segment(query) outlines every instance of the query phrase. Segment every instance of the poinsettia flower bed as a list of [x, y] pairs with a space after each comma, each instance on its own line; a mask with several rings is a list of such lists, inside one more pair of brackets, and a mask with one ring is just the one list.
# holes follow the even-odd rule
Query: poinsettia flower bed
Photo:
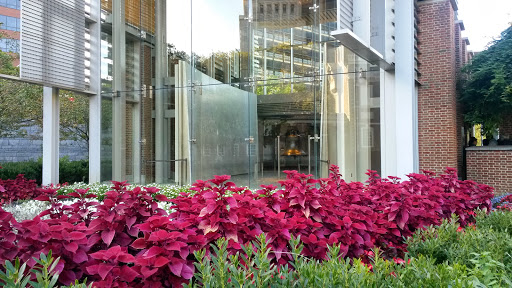
[[[381, 179], [371, 170], [366, 184], [355, 182], [348, 183], [343, 180], [336, 167], [332, 166], [329, 178], [313, 179], [308, 175], [287, 170], [287, 179], [280, 182], [281, 190], [271, 184], [255, 192], [229, 182], [229, 176], [218, 176], [208, 181], [197, 181], [192, 187], [193, 195], [185, 193], [171, 200], [153, 187], [128, 189], [126, 182], [115, 182], [111, 191], [106, 192], [102, 203], [89, 200], [96, 196], [85, 189], [79, 189], [66, 195], [57, 195], [56, 189], [46, 189], [36, 200], [47, 201], [50, 207], [35, 218], [18, 223], [11, 215], [0, 208], [0, 262], [18, 257], [29, 266], [34, 265], [33, 257], [51, 250], [55, 257], [60, 257], [60, 282], [67, 284], [86, 277], [97, 287], [169, 287], [188, 282], [194, 275], [195, 251], [208, 247], [219, 238], [227, 239], [229, 253], [242, 252], [242, 245], [256, 239], [258, 235], [265, 233], [272, 251], [269, 256], [274, 263], [284, 264], [291, 260], [289, 242], [292, 236], [299, 236], [304, 245], [302, 255], [321, 260], [326, 259], [329, 245], [337, 245], [344, 257], [365, 257], [370, 249], [379, 246], [388, 258], [401, 257], [405, 248], [403, 239], [424, 226], [441, 224], [441, 220], [456, 214], [462, 227], [473, 222], [475, 209], [491, 209], [492, 187], [469, 181], [459, 181], [454, 169], [447, 169], [446, 173], [437, 177], [431, 173], [409, 175], [409, 180], [402, 182], [397, 178]], [[171, 202], [173, 211], [170, 215], [158, 206], [158, 202]], [[60, 200], [73, 198], [75, 202], [65, 206]]]

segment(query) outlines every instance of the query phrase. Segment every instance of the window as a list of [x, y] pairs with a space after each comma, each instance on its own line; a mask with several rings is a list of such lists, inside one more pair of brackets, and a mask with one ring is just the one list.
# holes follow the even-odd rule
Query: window
[[276, 4], [274, 5], [275, 9], [275, 14], [279, 14], [279, 6], [281, 5], [277, 4]]
[[292, 14], [292, 16], [295, 12], [295, 4], [291, 4], [290, 7], [290, 14]]
[[20, 31], [20, 19], [18, 18], [2, 15], [0, 15], [0, 22], [1, 24], [0, 29], [2, 29], [14, 31]]
[[1, 6], [14, 9], [20, 9], [20, 0], [0, 0], [0, 6]]
[[259, 6], [259, 12], [260, 14], [264, 14], [264, 6], [265, 5], [261, 4]]
[[13, 52], [18, 53], [19, 51], [19, 40], [15, 39], [11, 39], [4, 38], [0, 39], [0, 50], [6, 52]]
[[282, 12], [284, 16], [287, 12], [287, 4], [282, 4]]
[[267, 4], [267, 13], [270, 14], [272, 13], [272, 5], [271, 4]]

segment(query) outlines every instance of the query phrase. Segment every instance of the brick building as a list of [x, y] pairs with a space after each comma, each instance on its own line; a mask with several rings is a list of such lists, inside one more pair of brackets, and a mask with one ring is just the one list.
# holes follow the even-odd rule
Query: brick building
[[457, 101], [456, 85], [460, 68], [467, 63], [469, 55], [468, 50], [469, 40], [461, 36], [464, 26], [463, 22], [457, 18], [458, 5], [456, 0], [420, 0], [417, 4], [418, 24], [419, 76], [418, 99], [418, 125], [419, 165], [421, 170], [427, 170], [441, 173], [445, 167], [456, 167], [459, 171], [463, 170], [464, 125], [461, 111]]

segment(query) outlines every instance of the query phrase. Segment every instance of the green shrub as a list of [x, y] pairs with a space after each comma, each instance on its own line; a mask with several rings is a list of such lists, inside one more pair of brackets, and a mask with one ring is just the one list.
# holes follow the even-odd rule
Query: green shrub
[[461, 229], [455, 216], [450, 220], [446, 220], [439, 226], [426, 228], [417, 232], [407, 240], [408, 248], [404, 261], [391, 261], [384, 259], [377, 249], [370, 259], [370, 263], [366, 264], [360, 259], [342, 259], [339, 247], [329, 247], [329, 252], [324, 262], [300, 256], [303, 246], [300, 239], [291, 239], [289, 245], [293, 260], [289, 264], [279, 267], [269, 260], [268, 254], [273, 253], [264, 235], [260, 235], [256, 242], [242, 247], [242, 251], [232, 255], [227, 252], [228, 242], [223, 239], [218, 240], [212, 247], [213, 255], [207, 255], [204, 249], [195, 253], [197, 259], [195, 276], [187, 287], [437, 287], [512, 287], [510, 276], [512, 272], [512, 239], [506, 228], [494, 229], [496, 225], [510, 225], [512, 212], [494, 212], [487, 215], [478, 212], [477, 226], [471, 225]]
[[40, 185], [42, 181], [42, 163], [41, 159], [36, 161], [16, 162], [1, 163], [2, 170], [0, 168], [0, 179], [15, 179], [18, 174], [24, 174], [26, 179], [36, 180], [37, 185]]
[[[19, 257], [14, 261], [14, 265], [9, 261], [5, 261], [5, 265], [0, 270], [0, 284], [2, 287], [17, 288], [33, 287], [34, 288], [49, 288], [58, 287], [57, 282], [59, 277], [59, 273], [56, 269], [60, 259], [61, 258], [53, 259], [51, 249], [47, 255], [41, 253], [39, 258], [33, 258], [36, 262], [36, 266], [30, 270], [30, 273], [25, 274], [26, 268], [26, 263], [20, 266]], [[85, 280], [82, 284], [77, 281], [73, 284], [66, 287], [71, 288], [92, 288], [92, 282], [88, 287]], [[36, 280], [31, 282], [31, 276]]]
[[488, 215], [482, 212], [477, 212], [476, 223], [477, 227], [484, 229], [491, 229], [495, 231], [505, 232], [512, 236], [512, 212], [496, 210]]
[[66, 156], [59, 159], [59, 179], [60, 183], [88, 182], [89, 169], [88, 166], [88, 160], [69, 161], [69, 157]]
[[[0, 171], [0, 179], [15, 179], [17, 175], [24, 174], [25, 178], [35, 180], [38, 185], [41, 185], [42, 181], [42, 159], [40, 159], [31, 161], [2, 163]], [[88, 160], [69, 161], [69, 157], [66, 156], [59, 159], [59, 179], [60, 183], [88, 182]]]
[[475, 276], [479, 281], [488, 286], [505, 287], [509, 285], [509, 279], [507, 275], [512, 275], [512, 237], [506, 225], [511, 226], [512, 212], [505, 212], [495, 211], [488, 215], [478, 213], [476, 226], [468, 226], [462, 229], [456, 221], [456, 219], [446, 220], [438, 227], [429, 227], [424, 230], [417, 231], [414, 235], [407, 240], [407, 250], [411, 257], [425, 256], [433, 259], [436, 264], [461, 265], [468, 267], [471, 271], [470, 275]]

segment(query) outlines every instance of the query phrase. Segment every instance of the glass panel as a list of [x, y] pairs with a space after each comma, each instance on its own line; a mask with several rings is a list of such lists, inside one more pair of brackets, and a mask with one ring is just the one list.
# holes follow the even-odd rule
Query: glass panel
[[190, 123], [191, 151], [192, 179], [209, 179], [216, 175], [232, 175], [238, 185], [251, 185], [252, 174], [258, 161], [256, 149], [257, 145], [256, 133], [257, 129], [256, 98], [254, 92], [254, 83], [249, 61], [252, 51], [249, 44], [251, 27], [252, 24], [244, 8], [244, 0], [211, 1], [192, 1], [192, 42], [193, 68], [190, 72], [188, 82], [181, 82], [185, 85], [190, 86], [186, 93], [190, 95]]
[[[104, 22], [102, 26], [102, 84], [104, 100], [104, 143], [102, 157], [112, 153], [112, 121], [123, 121], [123, 168], [130, 181], [148, 183], [155, 181], [184, 184], [199, 179], [205, 180], [219, 174], [231, 174], [238, 185], [256, 186], [275, 182], [284, 177], [283, 170], [292, 169], [319, 177], [327, 177], [329, 164], [338, 164], [348, 180], [364, 180], [366, 169], [380, 170], [380, 86], [379, 71], [338, 43], [329, 35], [336, 27], [336, 0], [293, 0], [288, 2], [249, 0], [208, 1], [167, 1], [167, 59], [157, 58], [154, 0], [126, 0], [125, 4], [126, 38], [125, 43], [123, 89], [113, 85], [112, 25]], [[123, 99], [121, 118], [112, 119], [117, 96]], [[111, 1], [101, 1], [105, 13], [111, 10]], [[157, 69], [166, 59], [168, 63], [167, 74]], [[124, 92], [112, 94], [112, 86]], [[156, 119], [157, 112], [162, 118]]]
[[111, 93], [102, 93], [101, 110], [101, 149], [100, 153], [101, 163], [101, 176], [100, 178], [102, 182], [112, 180], [112, 97]]
[[[88, 153], [89, 147], [88, 143], [89, 137], [89, 100], [88, 96], [83, 95], [60, 89], [59, 94], [60, 114], [59, 118], [60, 122], [60, 141], [59, 152], [61, 161], [60, 164], [60, 174], [59, 181], [62, 183], [67, 182], [71, 183], [78, 182], [88, 182]], [[65, 165], [70, 161], [79, 161], [78, 165]], [[74, 171], [68, 170], [74, 166]]]
[[[3, 169], [0, 169], [0, 179], [15, 179], [18, 174], [24, 174], [27, 179], [34, 179], [40, 186], [42, 179], [42, 168], [41, 163], [42, 155], [42, 141], [43, 90], [41, 86], [0, 78], [0, 162]], [[15, 73], [12, 68], [5, 67], [5, 72], [14, 75]], [[15, 162], [30, 162], [24, 164]], [[7, 62], [4, 66], [10, 66]]]
[[338, 165], [345, 179], [351, 181], [363, 181], [367, 178], [365, 174], [368, 169], [380, 171], [380, 88], [379, 69], [370, 65], [351, 51], [341, 46], [334, 46], [328, 47], [328, 62], [324, 80], [326, 84], [325, 104], [322, 110], [323, 139], [322, 157], [328, 157], [330, 164]]
[[[279, 3], [267, 4], [263, 1], [253, 1], [247, 4], [256, 7], [264, 4], [266, 9], [254, 9], [252, 37], [253, 60], [252, 71], [256, 80], [257, 107], [259, 134], [259, 147], [258, 152], [262, 160], [258, 170], [260, 183], [276, 182], [279, 178], [284, 178], [283, 170], [297, 170], [301, 172], [319, 175], [323, 163], [329, 161], [322, 158], [320, 151], [322, 141], [320, 116], [322, 106], [323, 80], [322, 75], [325, 56], [324, 42], [328, 41], [329, 33], [320, 24], [330, 21], [325, 16], [325, 1], [318, 3], [311, 1], [293, 1], [285, 4]], [[315, 3], [320, 5], [320, 9]]]

